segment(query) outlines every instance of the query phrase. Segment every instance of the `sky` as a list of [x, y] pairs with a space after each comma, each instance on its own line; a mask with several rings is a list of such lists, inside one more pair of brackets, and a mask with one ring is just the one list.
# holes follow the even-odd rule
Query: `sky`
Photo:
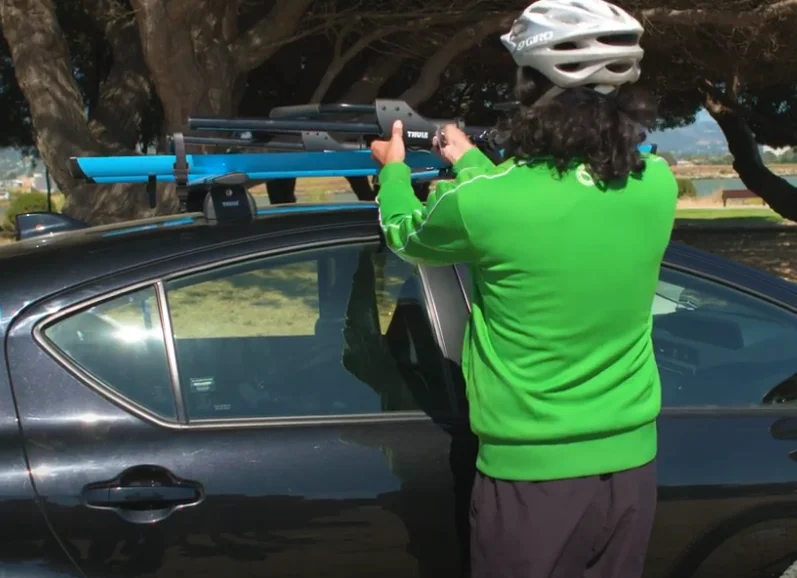
[[711, 116], [709, 114], [705, 109], [701, 109], [698, 114], [695, 121], [699, 122], [709, 120], [711, 120]]

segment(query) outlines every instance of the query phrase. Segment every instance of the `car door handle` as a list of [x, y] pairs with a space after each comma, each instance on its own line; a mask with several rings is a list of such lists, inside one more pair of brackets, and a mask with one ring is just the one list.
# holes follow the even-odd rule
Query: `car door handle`
[[149, 486], [116, 486], [94, 487], [83, 491], [84, 502], [88, 505], [98, 507], [126, 508], [135, 509], [157, 509], [182, 505], [186, 505], [198, 502], [201, 496], [200, 492], [195, 488], [188, 486], [163, 486], [155, 485]]

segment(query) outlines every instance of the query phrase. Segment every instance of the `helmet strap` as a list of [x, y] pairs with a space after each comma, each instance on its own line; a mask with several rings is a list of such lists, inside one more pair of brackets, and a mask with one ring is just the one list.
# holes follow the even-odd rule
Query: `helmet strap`
[[537, 107], [545, 105], [552, 101], [556, 97], [566, 91], [564, 89], [557, 86], [552, 86], [539, 97], [531, 106], [533, 107]]

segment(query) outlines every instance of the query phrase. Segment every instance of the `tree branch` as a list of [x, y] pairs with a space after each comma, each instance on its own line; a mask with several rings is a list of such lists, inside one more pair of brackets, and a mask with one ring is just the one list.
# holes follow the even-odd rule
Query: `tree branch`
[[695, 25], [709, 23], [735, 26], [743, 22], [758, 25], [762, 25], [762, 18], [779, 17], [797, 8], [797, 0], [780, 0], [768, 5], [760, 5], [751, 10], [734, 10], [727, 0], [721, 8], [717, 8], [715, 4], [706, 2], [704, 7], [677, 9], [663, 7], [641, 10], [636, 12], [637, 16], [645, 20], [669, 21], [681, 24]]
[[733, 167], [746, 187], [766, 201], [772, 209], [785, 218], [797, 221], [797, 189], [784, 179], [776, 175], [765, 166], [753, 133], [736, 107], [730, 107], [723, 103], [732, 97], [727, 94], [717, 99], [720, 92], [712, 83], [705, 81], [701, 89], [704, 95], [705, 108], [718, 124], [726, 138], [730, 153], [734, 158]]
[[485, 19], [474, 25], [464, 28], [455, 34], [434, 53], [426, 62], [421, 70], [420, 76], [413, 86], [404, 91], [399, 98], [412, 106], [417, 106], [432, 97], [439, 87], [441, 75], [455, 58], [492, 34], [508, 28], [512, 25], [516, 12], [499, 14]]
[[314, 0], [276, 0], [275, 5], [264, 18], [245, 33], [230, 47], [237, 70], [241, 73], [251, 71], [270, 58], [280, 47], [293, 38], [303, 18]]
[[349, 62], [374, 42], [397, 30], [397, 27], [389, 30], [378, 29], [361, 37], [352, 45], [342, 53], [337, 50], [333, 59], [328, 66], [318, 84], [311, 98], [310, 102], [315, 103], [320, 102], [326, 94], [336, 78]]
[[352, 85], [342, 98], [341, 102], [356, 104], [370, 104], [378, 97], [381, 87], [399, 70], [406, 60], [405, 56], [396, 54], [388, 56], [375, 54], [370, 61], [360, 79]]

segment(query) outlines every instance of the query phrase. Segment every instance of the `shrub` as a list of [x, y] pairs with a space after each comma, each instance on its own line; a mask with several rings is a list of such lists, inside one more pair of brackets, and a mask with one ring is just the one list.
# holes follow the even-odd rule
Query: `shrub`
[[0, 227], [4, 232], [13, 233], [15, 230], [15, 219], [16, 215], [28, 212], [43, 211], [47, 211], [47, 199], [45, 194], [37, 191], [33, 192], [28, 192], [19, 194], [13, 197], [10, 203], [3, 219], [0, 223]]
[[691, 179], [677, 179], [678, 189], [678, 198], [695, 198], [697, 195], [696, 187], [695, 186]]

